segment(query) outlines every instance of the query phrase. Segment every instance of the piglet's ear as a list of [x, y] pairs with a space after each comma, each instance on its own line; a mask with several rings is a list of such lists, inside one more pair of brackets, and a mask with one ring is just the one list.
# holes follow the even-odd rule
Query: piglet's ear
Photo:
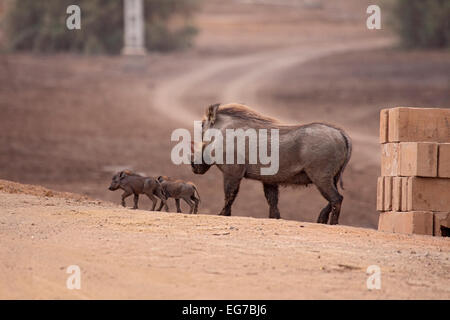
[[215, 123], [217, 114], [217, 111], [220, 106], [220, 104], [213, 104], [215, 105], [210, 105], [207, 110], [207, 118], [211, 125], [212, 125]]

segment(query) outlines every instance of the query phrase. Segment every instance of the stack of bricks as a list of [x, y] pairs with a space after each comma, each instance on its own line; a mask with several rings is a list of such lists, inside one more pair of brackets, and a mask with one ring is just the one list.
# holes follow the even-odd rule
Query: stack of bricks
[[448, 236], [450, 225], [450, 109], [400, 108], [382, 109], [380, 115], [381, 171], [377, 186], [377, 210], [381, 212], [379, 220], [378, 230], [398, 233]]

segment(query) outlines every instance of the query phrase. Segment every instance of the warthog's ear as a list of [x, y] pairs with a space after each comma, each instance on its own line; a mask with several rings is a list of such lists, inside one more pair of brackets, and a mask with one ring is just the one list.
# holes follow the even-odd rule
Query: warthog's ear
[[207, 118], [211, 125], [213, 125], [216, 120], [216, 117], [217, 111], [220, 106], [220, 104], [209, 105], [207, 112]]
[[119, 175], [120, 180], [121, 179], [124, 178], [127, 174], [127, 172], [125, 171], [121, 171]]
[[198, 142], [191, 141], [191, 153], [192, 155], [196, 153], [194, 152], [202, 152], [203, 149], [203, 145], [206, 143]]

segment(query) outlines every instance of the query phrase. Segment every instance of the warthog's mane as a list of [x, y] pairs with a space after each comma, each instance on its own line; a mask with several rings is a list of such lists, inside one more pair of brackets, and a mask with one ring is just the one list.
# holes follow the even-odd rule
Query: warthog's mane
[[[322, 125], [326, 126], [331, 127], [342, 132], [345, 136], [345, 132], [339, 127], [335, 125], [324, 122], [315, 122], [304, 124], [291, 124], [283, 123], [278, 119], [263, 115], [250, 107], [240, 104], [234, 103], [222, 105], [217, 109], [217, 115], [222, 115], [229, 116], [233, 118], [250, 122], [255, 122], [262, 126], [268, 126], [278, 128], [292, 129], [293, 128], [313, 126], [318, 125]], [[205, 114], [204, 119], [207, 117]]]
[[141, 175], [129, 170], [126, 170], [122, 172], [128, 176], [136, 176], [141, 177]]
[[217, 115], [224, 115], [239, 119], [244, 121], [257, 122], [261, 124], [272, 125], [280, 125], [279, 120], [261, 114], [249, 107], [244, 105], [238, 104], [229, 104], [227, 105], [223, 105], [219, 107], [217, 111]]

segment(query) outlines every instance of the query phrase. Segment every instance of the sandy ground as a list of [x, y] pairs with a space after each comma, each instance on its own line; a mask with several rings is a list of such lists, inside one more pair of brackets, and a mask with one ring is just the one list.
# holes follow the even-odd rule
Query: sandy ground
[[[112, 204], [54, 192], [51, 196], [41, 196], [42, 189], [28, 186], [4, 187], [9, 184], [3, 180], [0, 198], [0, 299], [104, 299], [108, 298], [159, 299], [444, 299], [450, 299], [450, 243], [447, 238], [387, 234], [368, 229], [342, 226], [330, 226], [282, 220], [257, 219], [245, 217], [221, 217], [201, 214], [191, 215], [124, 209]], [[366, 272], [369, 265], [378, 265], [381, 271], [381, 289], [368, 291], [366, 283], [369, 276]], [[81, 268], [81, 290], [67, 290], [66, 283], [69, 276], [66, 271], [71, 264]]]

